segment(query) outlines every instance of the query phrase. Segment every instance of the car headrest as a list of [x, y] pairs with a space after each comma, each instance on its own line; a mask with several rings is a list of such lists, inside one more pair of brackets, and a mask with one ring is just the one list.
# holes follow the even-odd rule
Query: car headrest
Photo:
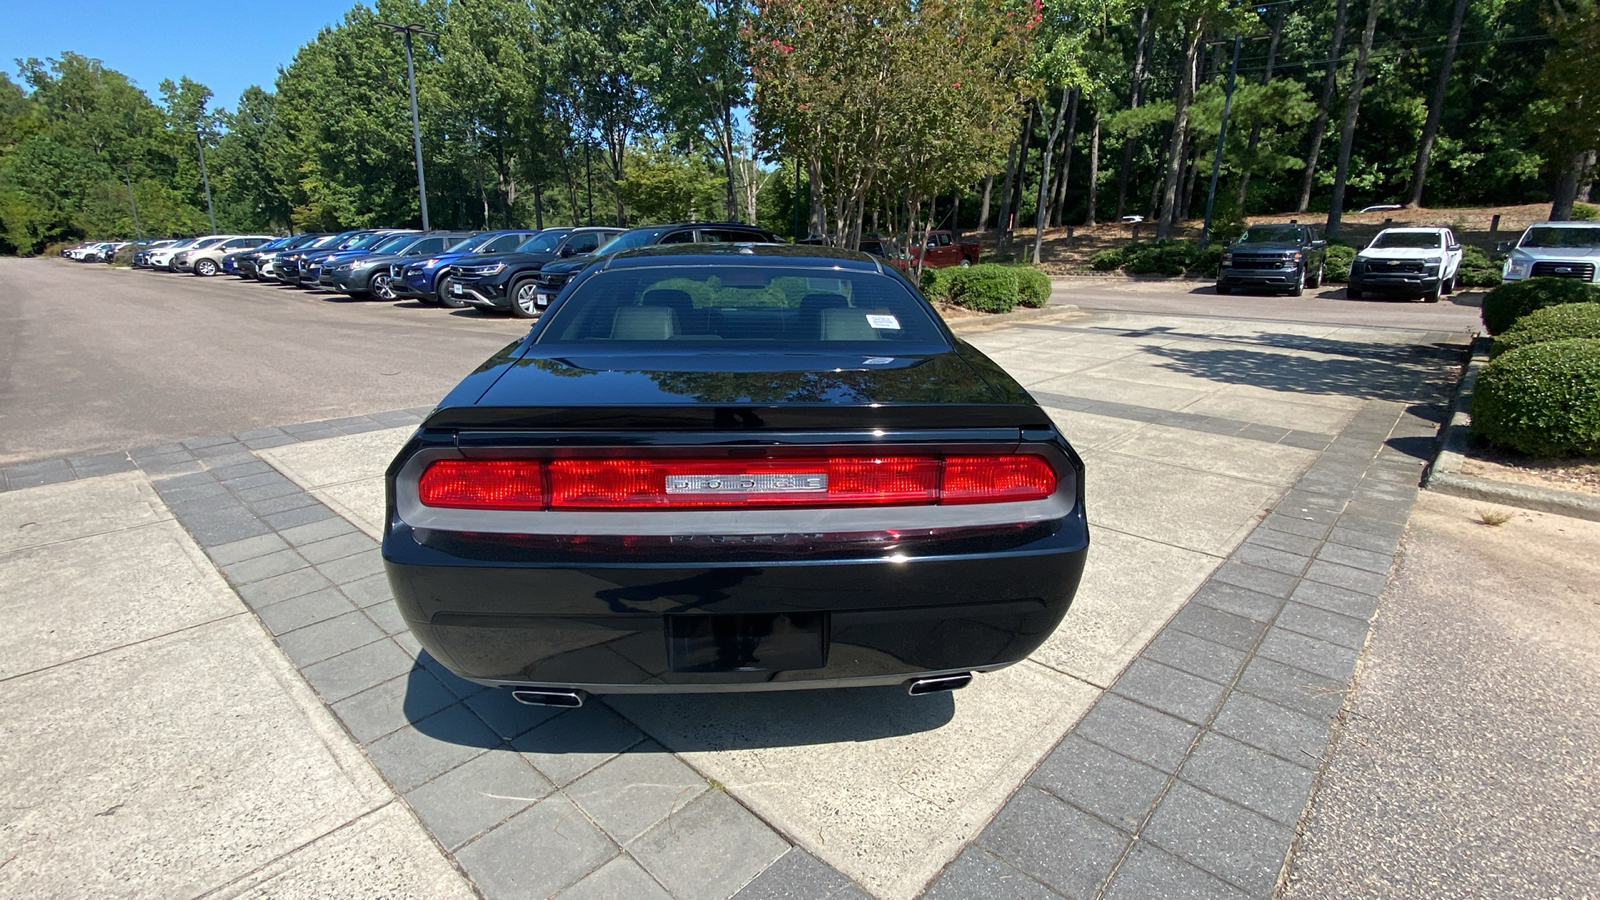
[[644, 293], [640, 303], [647, 307], [653, 306], [684, 310], [693, 309], [693, 302], [691, 296], [687, 291], [675, 289], [654, 289]]
[[803, 311], [833, 308], [847, 308], [849, 304], [848, 300], [841, 294], [829, 292], [808, 293], [802, 298], [799, 308]]
[[675, 332], [675, 315], [671, 308], [656, 306], [622, 307], [615, 312], [611, 340], [632, 341], [643, 341], [666, 340], [672, 338]]
[[865, 311], [846, 308], [829, 308], [821, 310], [821, 341], [874, 341], [880, 339], [877, 331], [868, 323]]

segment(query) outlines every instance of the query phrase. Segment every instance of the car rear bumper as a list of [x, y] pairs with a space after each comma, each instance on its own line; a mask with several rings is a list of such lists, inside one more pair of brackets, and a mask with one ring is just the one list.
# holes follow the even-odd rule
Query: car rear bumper
[[512, 564], [448, 557], [418, 542], [410, 526], [395, 525], [384, 540], [385, 566], [399, 609], [421, 645], [453, 672], [482, 684], [580, 689], [595, 693], [770, 690], [891, 683], [938, 674], [998, 669], [1024, 659], [1053, 634], [1068, 610], [1081, 576], [1089, 542], [1081, 505], [1048, 535], [1008, 552], [919, 557], [807, 561]]

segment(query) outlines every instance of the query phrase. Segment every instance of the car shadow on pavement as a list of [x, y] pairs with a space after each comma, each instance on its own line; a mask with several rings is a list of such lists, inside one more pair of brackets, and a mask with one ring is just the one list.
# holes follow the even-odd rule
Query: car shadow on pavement
[[[569, 710], [521, 705], [504, 689], [479, 690], [464, 701], [472, 716], [441, 712], [441, 680], [453, 694], [472, 693], [470, 684], [448, 673], [424, 652], [410, 671], [403, 709], [406, 720], [419, 732], [442, 742], [493, 749], [511, 738], [518, 751], [549, 753], [616, 752], [619, 728], [627, 730], [617, 714], [677, 752], [747, 749], [872, 741], [932, 731], [950, 722], [955, 714], [955, 698], [950, 692], [911, 697], [903, 686], [714, 694], [613, 695], [606, 698], [589, 697], [581, 708]], [[539, 727], [558, 718], [563, 724], [558, 728]]]

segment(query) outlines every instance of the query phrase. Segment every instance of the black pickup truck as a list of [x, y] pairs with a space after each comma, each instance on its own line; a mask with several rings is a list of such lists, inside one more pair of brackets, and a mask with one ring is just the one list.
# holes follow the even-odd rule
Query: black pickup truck
[[1224, 250], [1215, 289], [1218, 294], [1227, 295], [1236, 289], [1253, 288], [1287, 293], [1292, 296], [1301, 296], [1307, 287], [1318, 288], [1322, 283], [1327, 241], [1318, 238], [1310, 227], [1296, 223], [1251, 225], [1238, 239]]

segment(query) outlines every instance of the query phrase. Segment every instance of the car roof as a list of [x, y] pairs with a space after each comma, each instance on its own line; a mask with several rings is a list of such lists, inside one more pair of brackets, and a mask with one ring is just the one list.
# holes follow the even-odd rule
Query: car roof
[[1600, 228], [1600, 221], [1550, 221], [1545, 221], [1534, 223], [1528, 227], [1535, 227], [1550, 226], [1584, 228]]
[[1380, 233], [1435, 233], [1452, 230], [1447, 226], [1398, 226], [1383, 229]]
[[604, 269], [644, 267], [665, 265], [709, 265], [770, 266], [776, 260], [795, 265], [863, 271], [884, 271], [878, 260], [864, 253], [822, 246], [736, 242], [713, 244], [676, 244], [633, 249], [608, 257], [600, 265]]

